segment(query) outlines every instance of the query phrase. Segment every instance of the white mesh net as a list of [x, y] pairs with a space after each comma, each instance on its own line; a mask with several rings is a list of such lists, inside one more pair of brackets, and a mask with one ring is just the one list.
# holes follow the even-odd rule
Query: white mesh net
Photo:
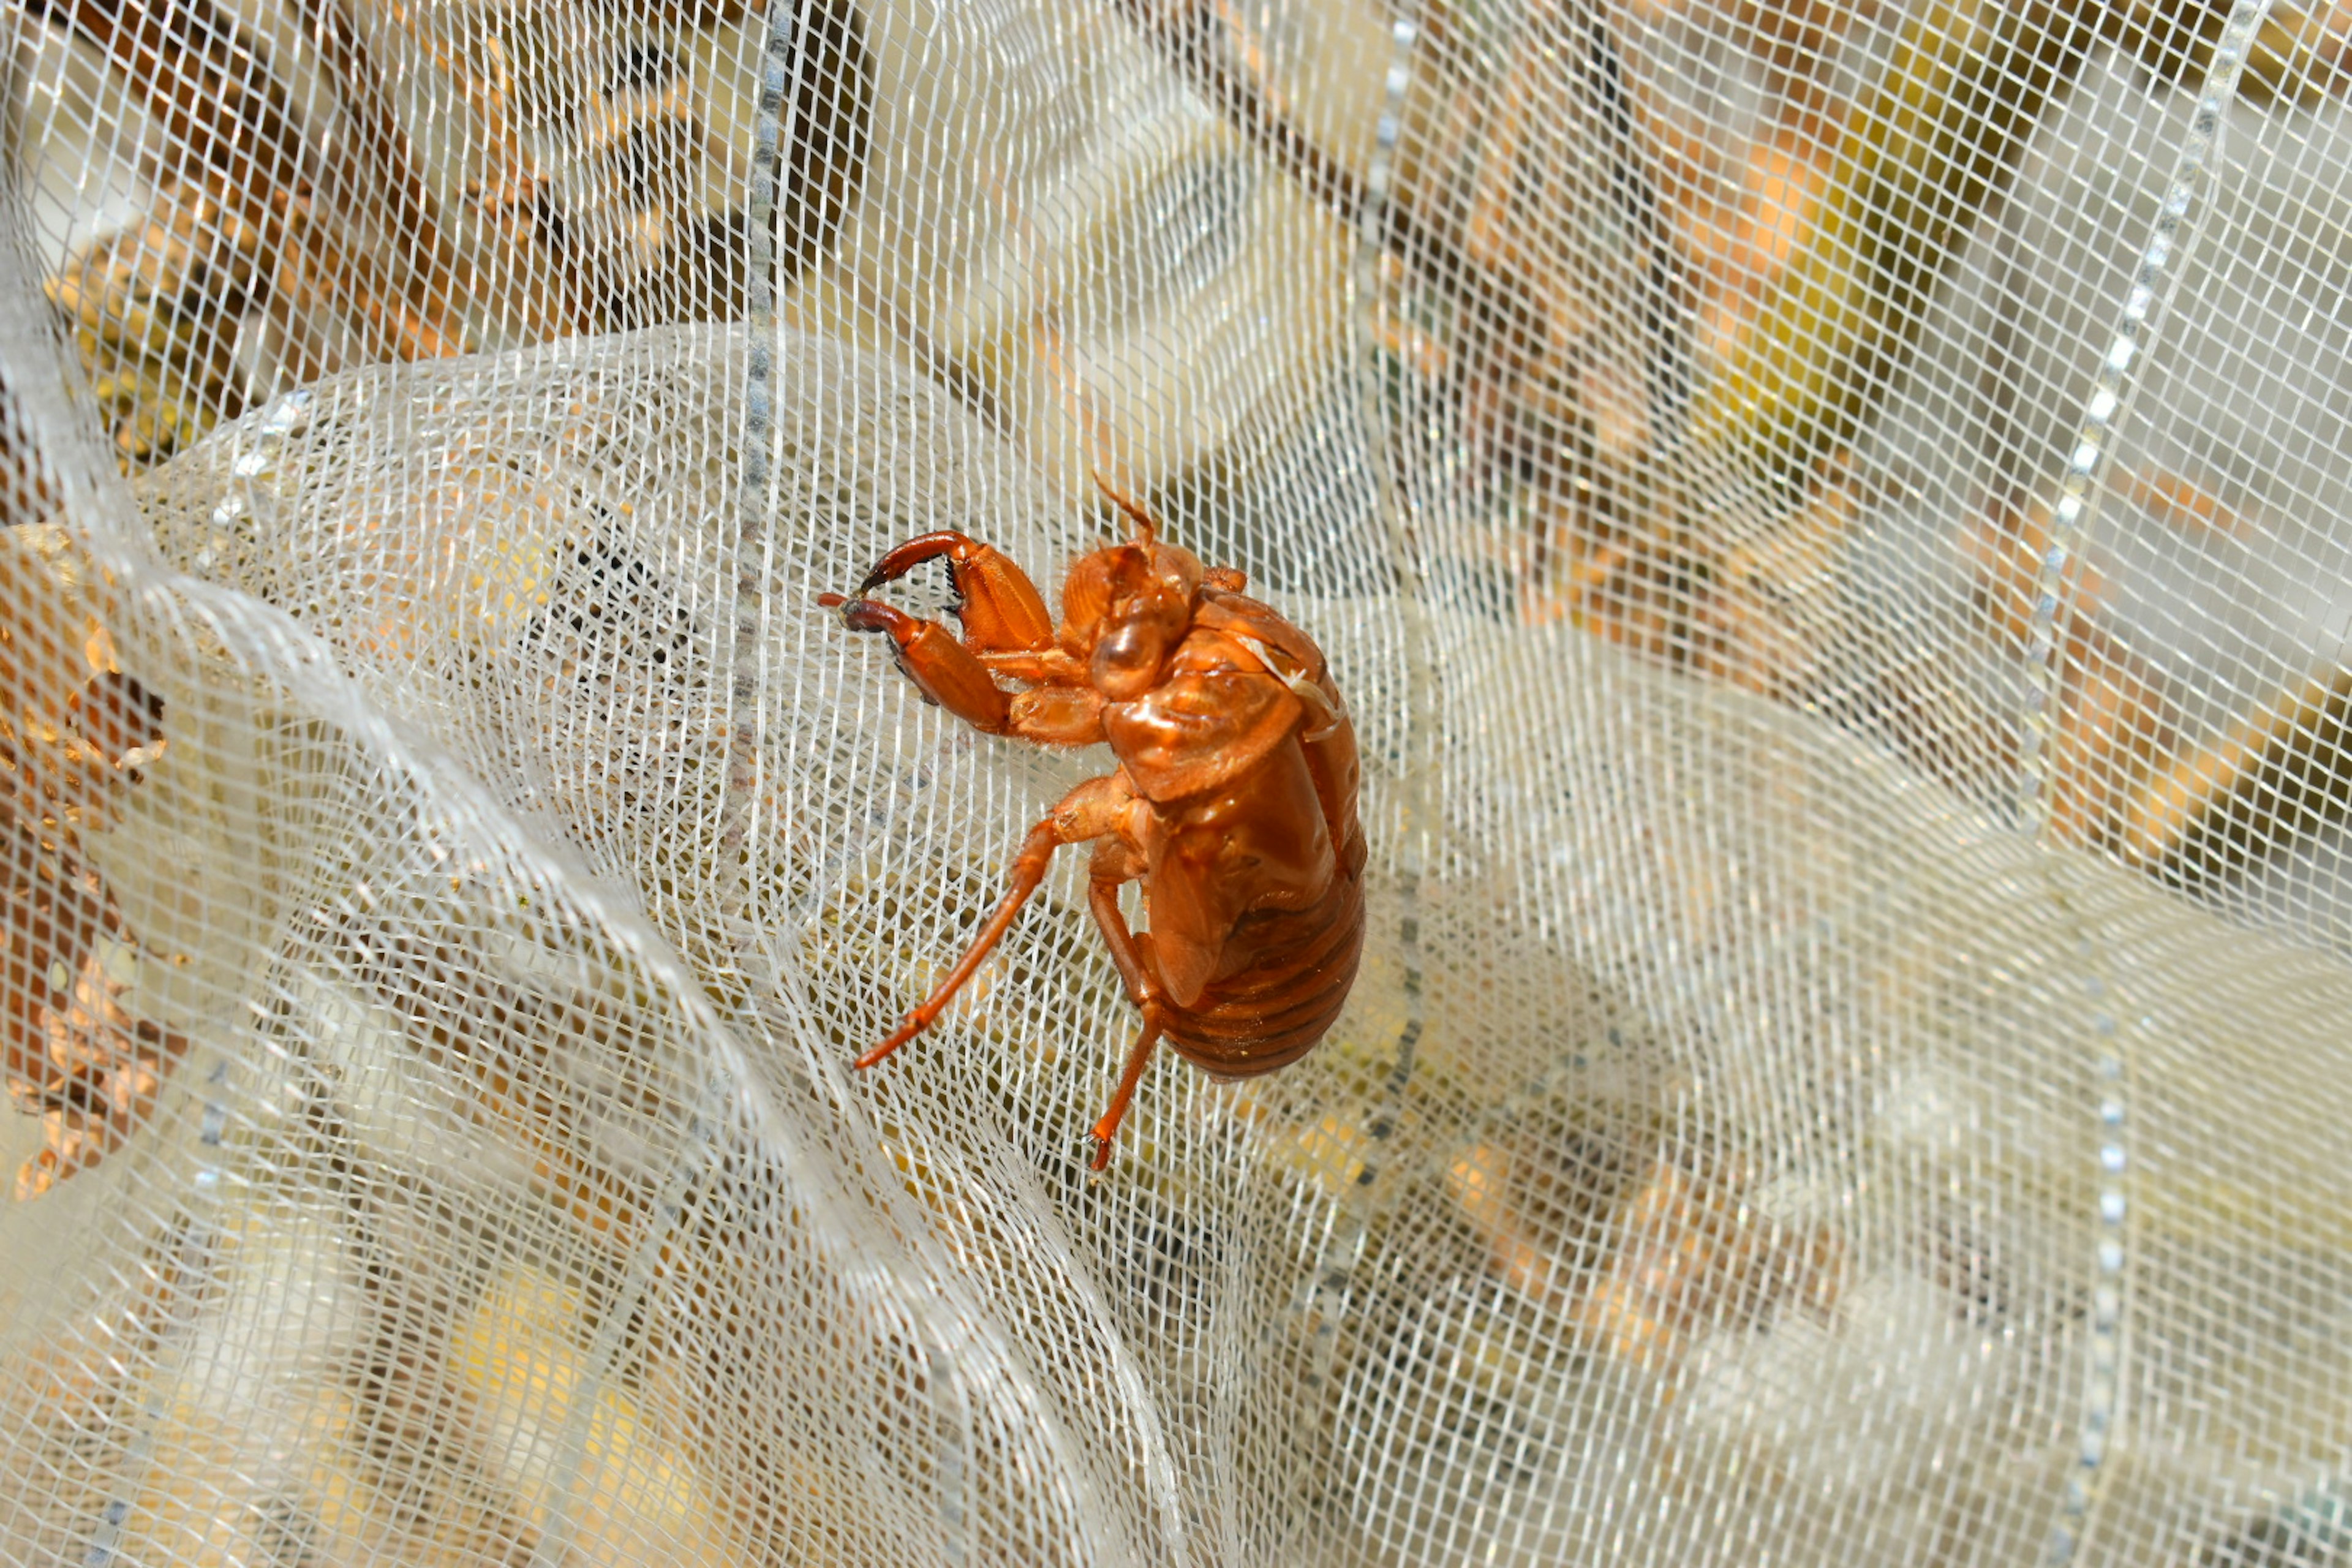
[[[0, 1556], [83, 1563], [2101, 1563], [2297, 1568], [2352, 1561], [2352, 600], [2351, 13], [2253, 0], [32, 0], [8, 12], [11, 225], [0, 258], [0, 843], [6, 845], [0, 1061], [13, 1102], [0, 1166]], [[960, 529], [1058, 590], [1067, 563], [1128, 533], [1097, 475], [1320, 644], [1362, 755], [1364, 958], [1338, 1024], [1295, 1066], [1226, 1084], [1161, 1051], [1098, 1177], [1086, 1139], [1139, 1025], [1071, 851], [932, 1030], [870, 1071], [850, 1069], [971, 944], [1033, 823], [1112, 757], [977, 733], [818, 605], [910, 536]], [[925, 566], [883, 596], [939, 616], [949, 580]]]

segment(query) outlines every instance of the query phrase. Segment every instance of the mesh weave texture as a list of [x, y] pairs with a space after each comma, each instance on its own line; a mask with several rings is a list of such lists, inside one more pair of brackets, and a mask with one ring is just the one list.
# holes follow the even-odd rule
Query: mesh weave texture
[[[2240, 0], [31, 0], [7, 12], [8, 230], [0, 251], [0, 1559], [122, 1564], [2119, 1564], [2307, 1568], [2352, 1560], [2352, 6]], [[877, 1068], [850, 1069], [972, 941], [1030, 825], [1109, 757], [975, 733], [818, 605], [909, 536], [952, 528], [994, 545], [1043, 585], [1128, 529], [1097, 476], [1320, 644], [1361, 750], [1367, 943], [1345, 1013], [1303, 1061], [1231, 1084], [1160, 1053], [1099, 1176], [1086, 1141], [1137, 1025], [1070, 852], [939, 1026]], [[887, 592], [938, 616], [948, 579], [926, 567]]]

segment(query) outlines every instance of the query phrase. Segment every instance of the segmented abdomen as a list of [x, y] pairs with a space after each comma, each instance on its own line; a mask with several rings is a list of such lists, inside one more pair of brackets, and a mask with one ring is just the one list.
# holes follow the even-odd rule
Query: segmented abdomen
[[[1259, 951], [1259, 962], [1210, 984], [1192, 1008], [1170, 1009], [1164, 1024], [1164, 1041], [1187, 1059], [1220, 1079], [1246, 1078], [1275, 1070], [1300, 1058], [1322, 1038], [1343, 1008], [1361, 956], [1364, 918], [1361, 879], [1342, 869], [1335, 876], [1329, 895], [1307, 910], [1260, 912], [1244, 917], [1229, 942]], [[1360, 829], [1339, 863], [1362, 864]]]

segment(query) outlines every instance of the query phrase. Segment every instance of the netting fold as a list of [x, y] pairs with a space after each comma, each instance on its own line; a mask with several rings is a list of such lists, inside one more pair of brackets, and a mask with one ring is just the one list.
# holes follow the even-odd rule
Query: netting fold
[[[2316, 1568], [2346, 1555], [2352, 1428], [2347, 786], [2344, 16], [2332, 6], [1896, 0], [669, 5], [38, 0], [10, 14], [8, 259], [0, 268], [0, 1068], [13, 1106], [0, 1162], [0, 1556], [117, 1563], [2116, 1563]], [[1065, 573], [1133, 535], [1118, 492], [1320, 647], [1360, 755], [1364, 952], [1337, 1023], [1293, 1066], [1229, 1083], [1160, 1052], [1097, 1174], [1088, 1142], [1139, 1018], [1072, 848], [932, 1028], [876, 1068], [850, 1067], [950, 971], [1057, 801], [1133, 757], [986, 734], [924, 697], [865, 596], [984, 639], [940, 567], [869, 576], [894, 545], [947, 530], [994, 547], [1061, 609]], [[1089, 652], [995, 652], [1005, 685]], [[1118, 906], [1139, 930], [1182, 891], [1150, 880]]]

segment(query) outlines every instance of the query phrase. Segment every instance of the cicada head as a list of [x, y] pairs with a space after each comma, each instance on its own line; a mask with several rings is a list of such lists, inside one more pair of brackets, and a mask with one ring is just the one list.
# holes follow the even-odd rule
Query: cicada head
[[1064, 643], [1071, 653], [1088, 659], [1091, 684], [1108, 700], [1130, 700], [1157, 684], [1167, 660], [1188, 630], [1205, 572], [1196, 555], [1181, 548], [1148, 542], [1111, 546], [1084, 557], [1073, 566], [1064, 591]]

